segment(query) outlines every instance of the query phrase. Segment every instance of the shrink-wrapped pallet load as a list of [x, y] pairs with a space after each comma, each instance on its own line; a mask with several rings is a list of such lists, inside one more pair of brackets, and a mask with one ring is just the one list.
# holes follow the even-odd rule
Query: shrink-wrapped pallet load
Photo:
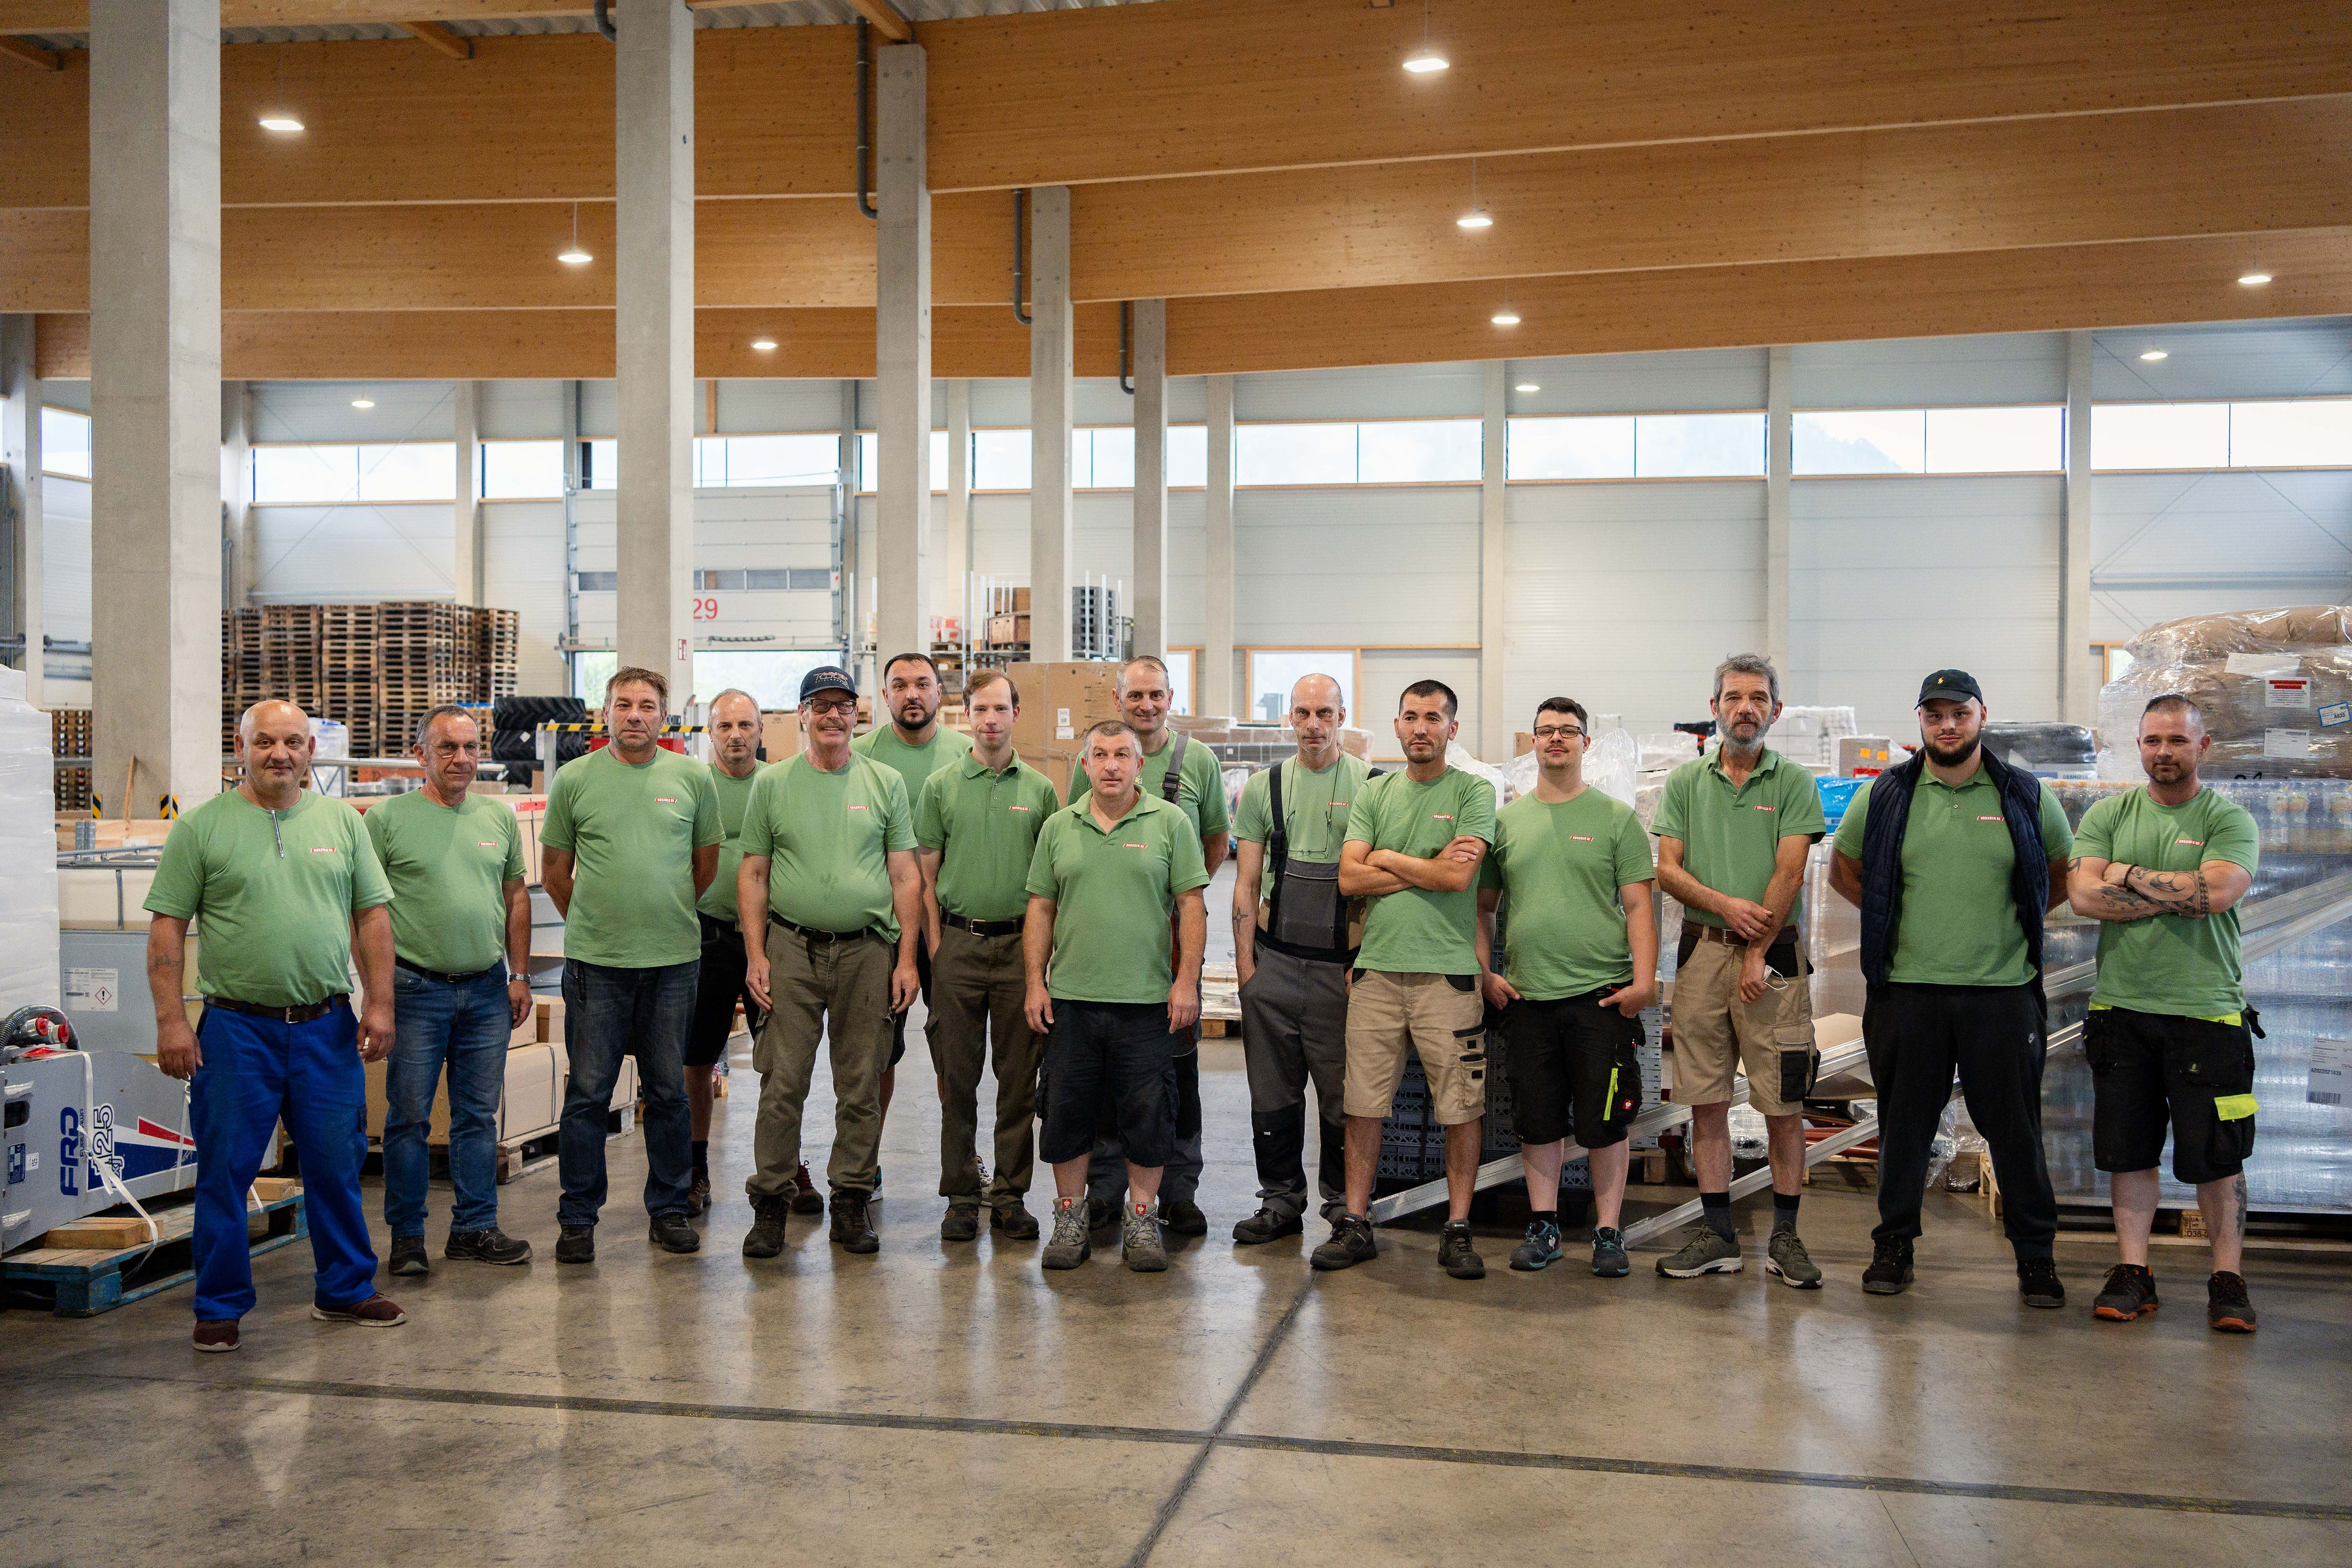
[[2209, 779], [2352, 777], [2352, 609], [2328, 605], [2240, 612], [2185, 618], [2149, 628], [2129, 646], [2130, 670], [2102, 689], [2099, 706], [2100, 777], [2134, 783], [2144, 777], [2136, 747], [2140, 718], [2148, 700], [2176, 691], [2199, 703], [2214, 744], [2202, 771]]

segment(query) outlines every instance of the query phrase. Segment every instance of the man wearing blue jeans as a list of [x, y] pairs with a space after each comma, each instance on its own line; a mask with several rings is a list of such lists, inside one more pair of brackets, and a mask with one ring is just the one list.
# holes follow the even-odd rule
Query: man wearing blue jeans
[[558, 1263], [585, 1264], [594, 1258], [594, 1226], [604, 1201], [606, 1121], [623, 1056], [635, 1055], [643, 1079], [650, 1241], [672, 1253], [695, 1253], [700, 1245], [688, 1215], [691, 1179], [691, 1112], [685, 1094], [683, 1060], [694, 1010], [701, 942], [695, 903], [714, 879], [723, 833], [719, 805], [707, 767], [657, 744], [667, 713], [667, 684], [657, 671], [624, 667], [607, 682], [604, 716], [610, 744], [562, 767], [551, 784], [541, 836], [541, 883], [565, 921], [563, 980], [570, 1075], [561, 1122]]
[[430, 1271], [424, 1236], [429, 1158], [426, 1137], [435, 1092], [446, 1066], [448, 1083], [448, 1163], [455, 1196], [445, 1257], [505, 1265], [525, 1263], [532, 1256], [529, 1242], [506, 1236], [497, 1228], [497, 1120], [509, 1038], [531, 1007], [527, 974], [530, 921], [520, 832], [513, 811], [499, 800], [470, 792], [482, 752], [478, 725], [460, 706], [444, 704], [423, 716], [413, 752], [425, 771], [424, 788], [382, 802], [366, 814], [366, 825], [394, 892], [395, 1043], [386, 1075], [387, 1110], [383, 1135], [385, 1219], [392, 1237], [390, 1273], [423, 1277]]

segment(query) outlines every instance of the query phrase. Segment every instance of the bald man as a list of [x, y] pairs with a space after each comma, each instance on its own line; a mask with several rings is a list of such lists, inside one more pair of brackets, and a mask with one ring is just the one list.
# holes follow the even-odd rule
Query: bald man
[[[236, 746], [244, 781], [180, 816], [170, 830], [144, 907], [152, 913], [146, 957], [162, 1070], [191, 1083], [190, 1126], [201, 1155], [194, 1226], [195, 1351], [222, 1353], [240, 1347], [239, 1321], [254, 1305], [245, 1198], [280, 1119], [299, 1147], [315, 1268], [313, 1320], [367, 1327], [399, 1326], [405, 1314], [373, 1287], [376, 1263], [362, 1211], [359, 1176], [365, 1152], [363, 1063], [384, 1059], [394, 1044], [393, 894], [362, 816], [344, 802], [305, 791], [314, 747], [308, 716], [291, 702], [263, 701], [241, 716]], [[191, 1031], [184, 1006], [185, 943], [192, 921], [201, 931], [196, 988], [206, 1001], [200, 1027]], [[356, 952], [364, 990], [364, 1015], [353, 1017], [348, 969]]]

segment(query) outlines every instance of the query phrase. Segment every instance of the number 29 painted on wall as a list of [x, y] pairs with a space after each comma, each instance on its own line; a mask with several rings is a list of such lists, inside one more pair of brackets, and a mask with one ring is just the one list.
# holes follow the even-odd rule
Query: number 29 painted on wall
[[716, 597], [697, 596], [692, 599], [692, 619], [697, 622], [715, 621], [719, 618], [719, 603]]

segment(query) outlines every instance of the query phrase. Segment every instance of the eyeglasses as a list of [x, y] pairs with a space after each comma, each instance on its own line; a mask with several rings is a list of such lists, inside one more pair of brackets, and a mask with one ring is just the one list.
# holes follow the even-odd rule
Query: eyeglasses
[[811, 712], [817, 715], [855, 713], [856, 707], [856, 699], [826, 700], [813, 699], [805, 704]]
[[1559, 738], [1574, 738], [1582, 736], [1585, 732], [1582, 729], [1572, 726], [1549, 726], [1538, 728], [1532, 731], [1534, 739], [1539, 742]]

